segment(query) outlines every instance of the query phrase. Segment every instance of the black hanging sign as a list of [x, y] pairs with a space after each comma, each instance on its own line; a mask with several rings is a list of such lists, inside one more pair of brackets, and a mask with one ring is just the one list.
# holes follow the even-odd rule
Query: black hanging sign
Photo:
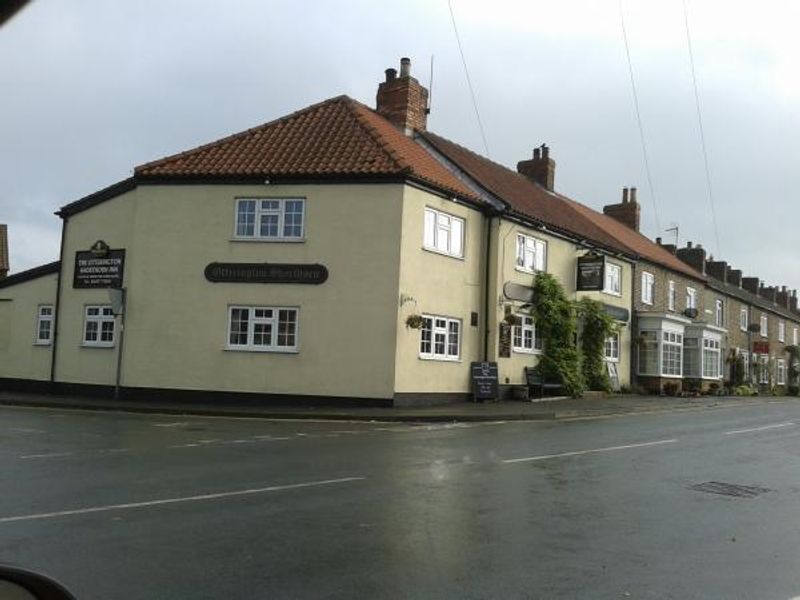
[[111, 250], [105, 242], [98, 240], [89, 251], [76, 251], [73, 280], [73, 288], [121, 288], [123, 284], [125, 253], [124, 249]]
[[318, 264], [253, 263], [215, 263], [208, 264], [204, 272], [206, 279], [212, 282], [247, 283], [307, 284], [321, 284], [328, 279], [328, 270], [324, 265]]
[[473, 396], [473, 401], [492, 400], [497, 399], [499, 395], [498, 368], [496, 362], [471, 362], [471, 388]]
[[588, 254], [577, 258], [577, 291], [602, 291], [604, 287], [604, 277], [605, 257], [601, 255]]

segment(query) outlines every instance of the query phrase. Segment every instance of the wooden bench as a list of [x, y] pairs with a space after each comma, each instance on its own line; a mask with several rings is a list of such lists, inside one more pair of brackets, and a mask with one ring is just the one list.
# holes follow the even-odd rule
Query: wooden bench
[[525, 367], [525, 377], [528, 390], [529, 398], [541, 398], [545, 396], [547, 392], [553, 392], [552, 394], [548, 393], [547, 395], [556, 395], [563, 390], [563, 385], [556, 380], [543, 378], [533, 367]]

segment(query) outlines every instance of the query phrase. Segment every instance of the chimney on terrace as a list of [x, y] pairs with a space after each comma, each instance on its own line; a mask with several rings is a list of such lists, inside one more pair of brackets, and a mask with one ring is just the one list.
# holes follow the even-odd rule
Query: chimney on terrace
[[379, 84], [376, 101], [376, 110], [407, 135], [412, 135], [414, 130], [426, 131], [428, 108], [428, 90], [410, 75], [411, 62], [409, 58], [401, 58], [400, 77], [397, 76], [397, 70], [393, 68], [385, 69], [385, 81]]
[[545, 143], [541, 146], [533, 150], [533, 158], [528, 160], [518, 162], [517, 167], [517, 171], [529, 179], [539, 184], [550, 191], [554, 191], [555, 161], [549, 158], [549, 149]]
[[640, 224], [640, 207], [636, 199], [637, 191], [636, 187], [627, 188], [626, 186], [623, 190], [621, 203], [603, 206], [603, 213], [607, 215], [633, 230], [638, 232]]
[[688, 241], [685, 248], [679, 248], [677, 251], [677, 257], [685, 263], [704, 275], [706, 274], [706, 253], [704, 248], [699, 244], [693, 246], [692, 242]]

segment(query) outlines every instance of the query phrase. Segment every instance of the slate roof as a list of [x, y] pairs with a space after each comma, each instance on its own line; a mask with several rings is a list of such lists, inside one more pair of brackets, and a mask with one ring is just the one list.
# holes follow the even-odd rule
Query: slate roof
[[653, 241], [613, 219], [565, 196], [548, 190], [524, 176], [431, 132], [420, 132], [419, 135], [444, 156], [459, 167], [488, 192], [505, 202], [515, 211], [568, 234], [589, 240], [605, 248], [650, 261], [699, 280], [705, 280], [704, 276]]
[[134, 170], [134, 179], [141, 181], [152, 179], [253, 178], [316, 179], [371, 179], [402, 178], [423, 183], [458, 197], [478, 201], [478, 197], [418, 144], [394, 127], [390, 122], [368, 107], [344, 95], [316, 104], [271, 122], [187, 151], [139, 166]]
[[16, 284], [36, 279], [40, 277], [58, 272], [60, 268], [60, 261], [56, 261], [13, 274], [1, 280], [0, 281], [0, 289], [12, 286]]

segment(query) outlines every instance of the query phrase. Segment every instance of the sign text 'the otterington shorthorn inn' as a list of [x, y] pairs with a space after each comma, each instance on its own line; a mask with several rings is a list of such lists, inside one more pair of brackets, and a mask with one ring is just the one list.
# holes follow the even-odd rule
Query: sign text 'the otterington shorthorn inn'
[[97, 241], [89, 251], [76, 251], [73, 282], [73, 288], [122, 288], [124, 271], [125, 253], [124, 249], [111, 250], [103, 241]]

